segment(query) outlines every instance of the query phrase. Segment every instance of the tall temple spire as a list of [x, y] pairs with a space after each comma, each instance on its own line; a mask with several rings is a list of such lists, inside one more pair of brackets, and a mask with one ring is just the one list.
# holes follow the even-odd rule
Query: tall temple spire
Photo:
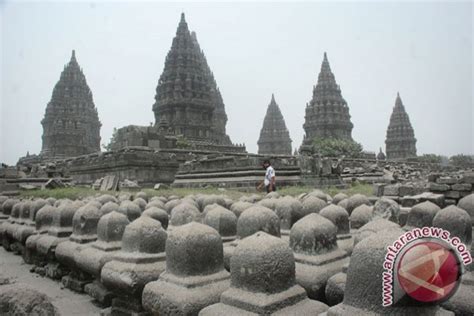
[[258, 150], [258, 154], [283, 155], [291, 155], [291, 139], [282, 114], [278, 105], [275, 100], [274, 93], [272, 97], [266, 113], [258, 142], [259, 149]]
[[402, 101], [399, 92], [397, 96], [387, 131], [386, 140], [386, 153], [387, 159], [396, 159], [412, 157], [416, 156], [416, 139], [414, 135], [414, 131], [410, 122], [410, 120]]
[[322, 73], [327, 72], [331, 72], [331, 70], [329, 62], [327, 57], [327, 53], [325, 52], [324, 51], [323, 61], [321, 67], [321, 71]]
[[335, 79], [335, 77], [331, 70], [327, 55], [328, 54], [324, 53], [317, 84], [313, 89], [313, 94], [312, 99], [306, 108], [305, 120], [304, 127], [306, 135], [305, 139], [306, 145], [311, 144], [314, 138], [329, 138], [346, 139], [353, 140], [351, 135], [353, 127], [350, 118], [349, 109], [346, 102], [342, 96], [340, 88]]
[[97, 110], [93, 101], [92, 92], [87, 84], [86, 79], [76, 59], [75, 52], [73, 49], [71, 59], [62, 72], [59, 80], [54, 87], [51, 99], [46, 108], [45, 116], [41, 123], [43, 124], [42, 148], [41, 155], [51, 157], [71, 157], [100, 151], [100, 130], [101, 124], [99, 120]]
[[170, 131], [176, 135], [182, 135], [190, 141], [229, 145], [231, 144], [230, 138], [226, 135], [225, 128], [227, 118], [223, 101], [212, 72], [202, 51], [199, 46], [195, 33], [190, 33], [183, 12], [170, 50], [166, 58], [163, 72], [160, 77], [156, 90], [155, 101], [153, 108], [156, 126], [164, 118], [169, 124]]

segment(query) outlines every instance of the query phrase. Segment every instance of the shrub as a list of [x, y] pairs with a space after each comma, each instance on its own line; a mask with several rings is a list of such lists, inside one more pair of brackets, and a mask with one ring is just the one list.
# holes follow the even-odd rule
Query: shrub
[[361, 156], [363, 149], [362, 145], [352, 140], [345, 139], [327, 138], [315, 138], [313, 141], [313, 152], [325, 157], [335, 157], [344, 156], [352, 158], [356, 158]]

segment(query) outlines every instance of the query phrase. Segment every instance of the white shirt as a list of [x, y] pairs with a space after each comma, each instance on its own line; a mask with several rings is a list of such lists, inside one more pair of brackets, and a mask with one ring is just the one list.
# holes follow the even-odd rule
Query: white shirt
[[272, 179], [275, 175], [275, 171], [272, 166], [269, 166], [266, 170], [266, 172], [264, 182], [265, 186], [267, 186], [271, 183]]

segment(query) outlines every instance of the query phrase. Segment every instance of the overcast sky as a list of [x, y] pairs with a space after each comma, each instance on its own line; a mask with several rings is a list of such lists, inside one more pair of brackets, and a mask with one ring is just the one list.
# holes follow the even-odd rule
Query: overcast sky
[[257, 142], [265, 113], [273, 92], [286, 121], [294, 147], [301, 145], [306, 102], [310, 101], [325, 50], [337, 81], [349, 106], [354, 126], [353, 138], [371, 152], [383, 147], [390, 116], [398, 90], [415, 130], [418, 152], [451, 155], [459, 153], [474, 154], [473, 57], [473, 7], [471, 3], [426, 2], [370, 3], [355, 2], [347, 3], [171, 3], [129, 2], [19, 3], [0, 0], [1, 38], [1, 80], [0, 161], [13, 164], [26, 152], [39, 153], [41, 149], [42, 119], [54, 87], [64, 66], [69, 60], [73, 48], [91, 89], [102, 125], [101, 134], [103, 144], [108, 143], [114, 128], [131, 124], [148, 125], [154, 121], [152, 109], [156, 86], [179, 21], [181, 12], [185, 12], [189, 28], [195, 32], [222, 93], [228, 117], [227, 131], [234, 143], [245, 143], [249, 152], [257, 152]]

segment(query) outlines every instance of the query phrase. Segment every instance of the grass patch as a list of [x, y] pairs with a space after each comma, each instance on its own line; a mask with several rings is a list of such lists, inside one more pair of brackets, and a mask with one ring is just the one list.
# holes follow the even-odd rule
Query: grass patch
[[27, 191], [21, 191], [20, 194], [21, 197], [30, 198], [47, 198], [52, 197], [58, 199], [65, 199], [67, 198], [72, 200], [89, 196], [97, 195], [101, 191], [95, 191], [91, 188], [79, 187], [72, 187], [68, 188], [64, 188], [50, 189]]
[[[58, 199], [63, 199], [67, 198], [72, 200], [92, 196], [97, 196], [103, 194], [116, 194], [128, 192], [132, 194], [138, 192], [137, 190], [131, 191], [124, 190], [120, 191], [96, 191], [90, 188], [79, 187], [50, 189], [31, 191], [22, 191], [19, 196], [26, 198], [45, 198], [52, 197]], [[143, 189], [150, 197], [155, 196], [167, 196], [176, 195], [182, 197], [195, 194], [224, 194], [230, 198], [236, 200], [242, 196], [256, 193], [263, 195], [266, 193], [252, 190], [246, 192], [235, 189], [227, 189], [223, 191], [216, 188], [204, 188], [200, 189], [182, 188], [170, 188], [161, 190]], [[373, 190], [372, 185], [356, 183], [350, 187], [343, 189], [331, 187], [320, 190], [332, 196], [340, 192], [344, 193], [350, 196], [359, 193], [368, 196], [373, 195]], [[307, 193], [316, 189], [314, 187], [306, 186], [291, 186], [289, 187], [284, 187], [278, 190], [279, 194], [286, 195], [297, 196], [303, 193]]]
[[[335, 187], [324, 188], [320, 190], [332, 196], [336, 195], [338, 193], [344, 193], [350, 196], [356, 194], [362, 194], [368, 196], [373, 195], [373, 187], [369, 184], [364, 184], [356, 183], [351, 186], [343, 189]], [[307, 193], [317, 189], [309, 186], [292, 186], [290, 187], [285, 187], [280, 190], [279, 189], [279, 193], [285, 195], [297, 196], [303, 193]]]

